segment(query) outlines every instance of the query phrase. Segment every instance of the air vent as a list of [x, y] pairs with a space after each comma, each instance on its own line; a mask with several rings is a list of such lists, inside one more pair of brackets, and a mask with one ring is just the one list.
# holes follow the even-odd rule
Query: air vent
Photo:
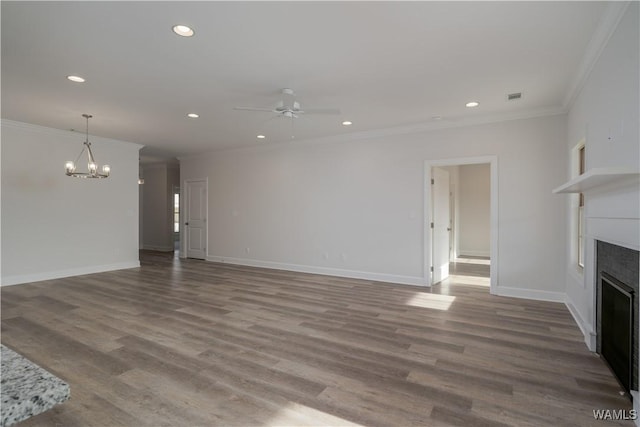
[[510, 101], [517, 100], [522, 98], [522, 93], [520, 92], [516, 93], [512, 93], [507, 95], [507, 100]]

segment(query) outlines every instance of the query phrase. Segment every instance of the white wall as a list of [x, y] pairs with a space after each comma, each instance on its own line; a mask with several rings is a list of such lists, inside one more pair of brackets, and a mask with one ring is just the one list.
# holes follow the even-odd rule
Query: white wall
[[457, 188], [458, 196], [458, 230], [459, 244], [458, 251], [460, 255], [483, 256], [490, 256], [490, 164], [476, 164], [474, 165], [463, 165], [458, 168], [458, 184]]
[[[639, 76], [639, 8], [637, 2], [632, 2], [599, 58], [570, 110], [568, 117], [568, 136], [565, 151], [570, 154], [578, 142], [585, 139], [586, 169], [605, 167], [626, 166], [640, 170], [640, 136], [638, 128], [639, 106]], [[593, 333], [595, 329], [594, 295], [595, 289], [595, 239], [602, 240], [640, 250], [640, 189], [636, 183], [622, 183], [588, 192], [585, 196], [586, 232], [584, 273], [576, 269], [573, 245], [575, 231], [574, 204], [577, 196], [558, 195], [568, 206], [566, 247], [567, 261], [565, 268], [567, 303], [583, 331], [588, 345], [594, 349]], [[571, 164], [569, 158], [565, 167], [565, 181], [571, 177]]]
[[494, 155], [498, 157], [499, 193], [499, 229], [498, 240], [500, 261], [497, 280], [500, 292], [551, 299], [563, 299], [564, 250], [556, 236], [564, 234], [565, 201], [551, 195], [551, 189], [564, 179], [566, 116], [553, 116], [404, 135], [320, 143], [293, 143], [242, 150], [217, 152], [181, 160], [181, 180], [209, 177], [209, 236], [208, 259], [213, 260], [301, 270], [418, 284], [425, 284], [423, 227], [425, 210], [430, 208], [424, 198], [425, 160]]
[[166, 165], [162, 164], [148, 165], [143, 166], [143, 173], [145, 181], [141, 190], [143, 204], [142, 225], [143, 229], [142, 234], [143, 238], [142, 249], [170, 251], [172, 248], [168, 241], [168, 233], [166, 225], [168, 216], [167, 207], [166, 191], [167, 171]]
[[139, 266], [138, 255], [138, 197], [137, 178], [139, 145], [90, 136], [96, 160], [102, 164], [109, 163], [113, 174], [106, 180], [68, 178], [64, 173], [64, 162], [75, 159], [83, 146], [84, 134], [47, 128], [5, 120], [1, 121], [2, 179], [2, 285], [14, 284], [109, 270]]
[[145, 181], [141, 189], [143, 207], [141, 218], [143, 242], [142, 249], [165, 251], [173, 251], [174, 247], [173, 220], [173, 186], [179, 186], [179, 172], [176, 166], [161, 163], [145, 165], [142, 168]]

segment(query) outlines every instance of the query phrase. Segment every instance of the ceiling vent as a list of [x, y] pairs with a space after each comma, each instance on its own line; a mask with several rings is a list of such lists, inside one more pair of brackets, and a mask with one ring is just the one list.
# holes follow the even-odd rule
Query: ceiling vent
[[516, 93], [512, 93], [507, 95], [507, 100], [510, 101], [517, 100], [522, 98], [522, 93], [520, 92]]

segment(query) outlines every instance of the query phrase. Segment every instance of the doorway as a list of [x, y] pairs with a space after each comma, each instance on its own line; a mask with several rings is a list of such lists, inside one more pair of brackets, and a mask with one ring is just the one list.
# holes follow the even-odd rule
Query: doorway
[[185, 254], [186, 258], [206, 259], [207, 238], [208, 190], [208, 183], [206, 179], [200, 180], [189, 180], [185, 181], [184, 208], [184, 225], [183, 230]]
[[[481, 157], [425, 161], [425, 219], [424, 236], [425, 248], [424, 281], [430, 286], [446, 280], [450, 273], [454, 275], [471, 273], [478, 278], [477, 284], [487, 286], [492, 294], [496, 293], [498, 278], [498, 249], [497, 226], [498, 186], [497, 156], [485, 156]], [[482, 172], [488, 175], [488, 181], [483, 189], [465, 187], [470, 194], [465, 195], [465, 201], [460, 200], [461, 184], [459, 171], [464, 169], [466, 175]], [[469, 222], [478, 221], [478, 217], [482, 217], [489, 223], [481, 227], [477, 225], [470, 227]], [[465, 209], [466, 222], [461, 224], [460, 209]], [[472, 187], [481, 179], [474, 179], [472, 174], [470, 178]], [[465, 239], [461, 239], [460, 230], [466, 230]], [[489, 279], [480, 280], [483, 275]], [[484, 209], [484, 217], [480, 208]]]

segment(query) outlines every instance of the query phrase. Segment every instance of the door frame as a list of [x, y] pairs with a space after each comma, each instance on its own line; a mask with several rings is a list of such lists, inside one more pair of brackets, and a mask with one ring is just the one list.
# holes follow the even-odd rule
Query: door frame
[[208, 178], [198, 178], [196, 179], [188, 179], [183, 181], [183, 186], [180, 190], [181, 197], [180, 198], [180, 218], [181, 222], [180, 233], [180, 258], [187, 258], [186, 249], [188, 246], [188, 233], [185, 233], [185, 228], [184, 224], [188, 216], [187, 211], [189, 193], [187, 190], [188, 183], [199, 182], [204, 182], [205, 186], [205, 261], [208, 257], [209, 250], [208, 239], [208, 226], [209, 222], [208, 217], [208, 197], [209, 193], [208, 188]]
[[499, 197], [498, 174], [498, 157], [494, 155], [484, 156], [425, 160], [425, 165], [423, 183], [424, 188], [423, 233], [423, 245], [424, 257], [423, 278], [425, 284], [430, 287], [432, 283], [431, 267], [433, 267], [432, 254], [432, 235], [430, 224], [433, 220], [431, 181], [433, 167], [453, 166], [477, 164], [490, 164], [490, 170], [490, 290], [491, 294], [497, 295], [499, 255], [498, 246], [498, 203]]
[[[172, 224], [172, 232], [173, 236], [172, 241], [175, 249], [176, 240], [178, 243], [178, 250], [182, 249], [180, 248], [180, 236], [182, 231], [184, 227], [182, 220], [182, 191], [180, 185], [172, 185], [172, 210], [171, 214]], [[174, 220], [174, 206], [175, 194], [178, 194], [179, 197], [178, 216], [179, 231], [177, 233], [173, 231], [175, 227]]]

